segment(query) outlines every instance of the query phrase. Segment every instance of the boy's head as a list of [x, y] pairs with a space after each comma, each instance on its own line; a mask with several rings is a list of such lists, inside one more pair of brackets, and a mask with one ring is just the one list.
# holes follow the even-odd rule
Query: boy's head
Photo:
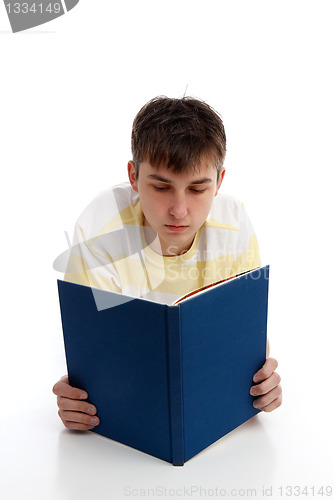
[[202, 162], [206, 161], [214, 165], [217, 169], [217, 180], [222, 170], [226, 152], [226, 138], [223, 123], [216, 111], [203, 101], [189, 97], [184, 97], [180, 99], [175, 99], [162, 96], [152, 99], [141, 109], [135, 118], [133, 123], [131, 144], [133, 159], [136, 171], [136, 176], [138, 177], [140, 163], [145, 161], [155, 168], [162, 166], [169, 168], [175, 173], [180, 173], [192, 170], [195, 171]]

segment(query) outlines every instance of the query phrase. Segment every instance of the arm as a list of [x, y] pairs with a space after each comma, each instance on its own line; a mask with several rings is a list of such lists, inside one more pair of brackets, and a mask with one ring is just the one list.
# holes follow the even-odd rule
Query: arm
[[250, 390], [250, 394], [256, 397], [253, 403], [254, 407], [266, 412], [270, 412], [278, 408], [282, 403], [282, 389], [280, 384], [281, 378], [277, 372], [275, 371], [278, 365], [277, 360], [269, 357], [269, 342], [267, 340], [267, 358], [261, 369], [254, 375], [253, 380], [256, 385], [253, 385]]
[[96, 416], [97, 408], [84, 400], [88, 398], [88, 394], [84, 391], [78, 388], [71, 387], [69, 384], [68, 376], [66, 375], [59, 380], [53, 387], [53, 392], [57, 397], [57, 402], [59, 409], [58, 413], [65, 427], [69, 429], [80, 430], [90, 430], [100, 423], [99, 418]]

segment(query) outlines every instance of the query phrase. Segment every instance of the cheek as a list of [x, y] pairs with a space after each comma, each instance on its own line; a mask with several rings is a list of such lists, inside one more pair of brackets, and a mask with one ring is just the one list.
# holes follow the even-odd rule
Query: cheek
[[155, 196], [151, 196], [151, 197], [145, 200], [145, 203], [142, 203], [142, 208], [145, 216], [147, 220], [151, 221], [153, 223], [159, 222], [159, 221], [165, 213], [166, 210], [162, 201]]
[[167, 197], [160, 196], [159, 193], [151, 197], [149, 202], [150, 208], [152, 212], [153, 218], [157, 213], [162, 213], [166, 210], [168, 206]]
[[212, 203], [212, 199], [213, 198], [209, 197], [205, 199], [202, 198], [201, 200], [197, 199], [193, 200], [192, 207], [192, 213], [200, 218], [206, 218], [210, 210]]

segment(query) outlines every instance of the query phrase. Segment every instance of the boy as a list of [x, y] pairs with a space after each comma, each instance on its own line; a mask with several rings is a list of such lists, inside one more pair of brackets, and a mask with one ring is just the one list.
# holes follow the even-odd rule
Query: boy
[[[259, 250], [256, 237], [242, 203], [230, 197], [217, 195], [225, 174], [223, 164], [226, 152], [226, 138], [222, 120], [210, 106], [199, 100], [191, 98], [174, 99], [159, 97], [148, 102], [139, 112], [134, 120], [132, 132], [132, 159], [128, 164], [129, 184], [120, 185], [103, 192], [86, 208], [76, 225], [73, 245], [65, 280], [170, 304], [177, 298], [196, 288], [260, 266]], [[96, 407], [84, 401], [89, 396], [84, 391], [70, 386], [66, 375], [54, 385], [53, 391], [57, 396], [60, 417], [67, 428], [79, 430], [91, 429], [99, 424]], [[281, 406], [280, 376], [275, 372], [278, 364], [274, 358], [267, 358], [265, 364], [253, 377], [255, 384], [249, 392], [256, 397], [253, 405], [267, 413]]]

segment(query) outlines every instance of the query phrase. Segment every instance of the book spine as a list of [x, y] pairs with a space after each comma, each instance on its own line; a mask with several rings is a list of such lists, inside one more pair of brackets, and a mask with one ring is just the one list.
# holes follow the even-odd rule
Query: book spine
[[180, 466], [184, 465], [184, 432], [183, 409], [182, 380], [181, 336], [180, 327], [180, 308], [176, 306], [166, 306], [166, 321], [167, 343], [167, 349], [168, 383], [169, 413], [170, 425], [171, 447], [172, 462], [174, 466]]

